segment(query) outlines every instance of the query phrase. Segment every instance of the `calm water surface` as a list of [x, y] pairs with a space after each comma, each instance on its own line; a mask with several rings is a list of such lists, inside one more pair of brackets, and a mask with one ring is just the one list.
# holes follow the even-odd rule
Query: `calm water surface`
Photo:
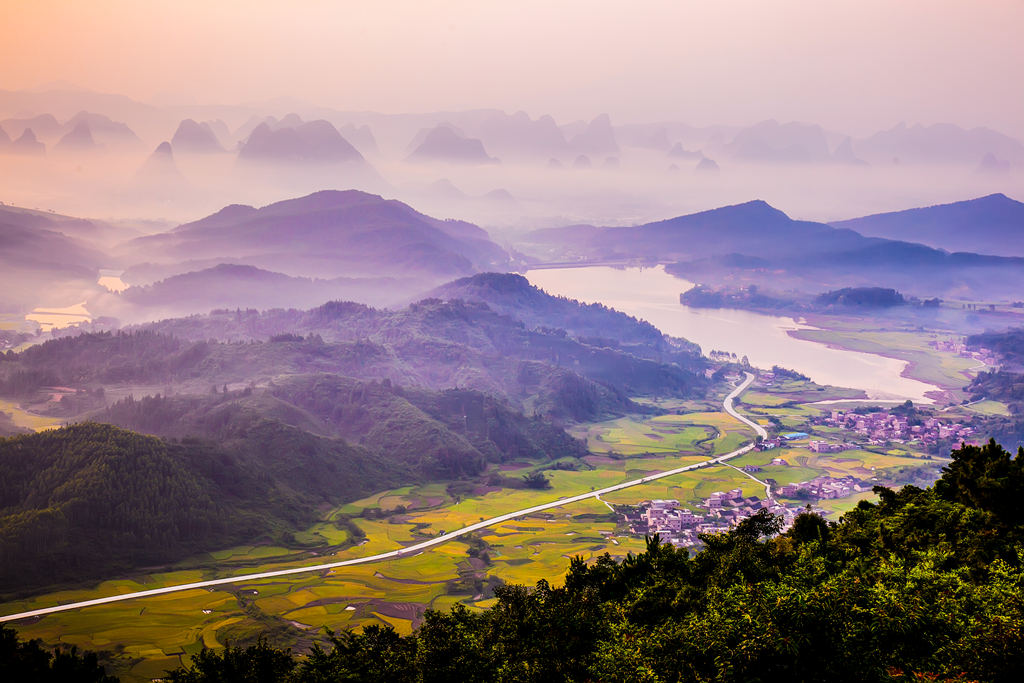
[[530, 282], [551, 294], [561, 295], [589, 303], [598, 302], [650, 322], [667, 334], [685, 338], [700, 345], [705, 353], [714, 350], [733, 352], [741, 357], [745, 355], [754, 366], [769, 368], [775, 364], [800, 371], [819, 383], [862, 389], [872, 398], [909, 398], [921, 402], [928, 402], [923, 393], [936, 388], [925, 383], [900, 376], [906, 362], [866, 353], [833, 349], [821, 344], [791, 337], [787, 331], [808, 327], [788, 317], [772, 316], [738, 310], [690, 308], [679, 304], [679, 294], [693, 287], [694, 283], [671, 276], [660, 266], [653, 268], [618, 268], [594, 266], [588, 267], [531, 270], [525, 273]]

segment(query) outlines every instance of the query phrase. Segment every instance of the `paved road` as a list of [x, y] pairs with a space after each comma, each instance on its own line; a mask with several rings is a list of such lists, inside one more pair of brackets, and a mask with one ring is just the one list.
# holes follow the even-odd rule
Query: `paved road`
[[[724, 455], [704, 461], [570, 497], [563, 498], [491, 518], [401, 549], [369, 556], [321, 564], [201, 581], [121, 594], [7, 615], [0, 616], [0, 623], [126, 600], [183, 591], [306, 573], [323, 571], [342, 567], [410, 556], [463, 535], [519, 517], [584, 500], [685, 472], [722, 463], [750, 451], [754, 447], [752, 443]], [[759, 425], [739, 414], [733, 407], [733, 400], [753, 382], [754, 376], [748, 372], [744, 381], [735, 388], [724, 400], [723, 407], [727, 413], [754, 429], [764, 439], [768, 433]]]

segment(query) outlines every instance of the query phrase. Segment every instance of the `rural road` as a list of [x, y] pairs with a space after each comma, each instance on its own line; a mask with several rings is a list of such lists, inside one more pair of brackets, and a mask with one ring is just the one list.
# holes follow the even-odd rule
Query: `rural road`
[[[369, 556], [315, 565], [291, 568], [169, 586], [153, 589], [126, 593], [0, 616], [0, 622], [5, 622], [42, 616], [54, 613], [122, 601], [183, 591], [328, 570], [342, 567], [410, 556], [463, 535], [497, 524], [530, 514], [592, 498], [597, 498], [605, 494], [705, 467], [719, 464], [748, 452], [754, 448], [753, 442], [729, 453], [697, 463], [632, 480], [608, 487], [530, 507], [494, 517], [419, 543], [396, 550]], [[745, 380], [734, 388], [724, 400], [723, 407], [727, 413], [753, 429], [762, 438], [767, 438], [767, 432], [759, 425], [738, 413], [733, 406], [734, 399], [749, 387], [755, 376], [747, 371]]]

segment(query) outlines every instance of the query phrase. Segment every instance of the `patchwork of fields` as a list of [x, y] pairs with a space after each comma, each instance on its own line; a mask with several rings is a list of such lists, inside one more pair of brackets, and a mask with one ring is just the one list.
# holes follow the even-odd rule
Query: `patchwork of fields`
[[[22, 635], [107, 652], [123, 680], [149, 680], [187, 660], [187, 656], [206, 646], [251, 642], [260, 634], [274, 643], [296, 647], [307, 645], [327, 628], [336, 630], [386, 622], [401, 632], [413, 630], [427, 609], [448, 609], [457, 601], [477, 610], [491, 605], [494, 586], [503, 583], [532, 584], [542, 578], [559, 585], [572, 556], [591, 558], [606, 552], [615, 557], [642, 550], [644, 539], [629, 535], [609, 506], [657, 498], [674, 498], [691, 507], [714, 491], [741, 488], [746, 496], [763, 495], [763, 486], [731, 467], [718, 466], [688, 472], [503, 523], [407, 557], [310, 574], [232, 584], [57, 613], [17, 626]], [[704, 411], [656, 416], [633, 416], [579, 426], [576, 435], [586, 439], [592, 454], [572, 463], [577, 469], [546, 469], [551, 489], [481, 487], [457, 493], [439, 483], [383, 491], [341, 507], [295, 537], [297, 549], [277, 546], [239, 546], [187, 560], [177, 571], [132, 576], [86, 588], [56, 592], [0, 606], [7, 613], [234, 574], [245, 574], [366, 556], [393, 550], [494, 516], [693, 463], [733, 450], [753, 438], [752, 430], [725, 413]], [[828, 456], [796, 448], [743, 455], [732, 464], [756, 464], [782, 484], [822, 475], [871, 477], [877, 470], [919, 462], [908, 456], [855, 450]], [[747, 392], [740, 407], [766, 425], [770, 414], [797, 421], [818, 409], [794, 402], [805, 397], [834, 396], [799, 381]], [[514, 478], [539, 466], [524, 464], [501, 467], [501, 475]], [[857, 501], [830, 501], [828, 508], [841, 513]], [[766, 464], [774, 457], [783, 457], [788, 466]], [[364, 537], [352, 537], [351, 524], [357, 525]]]

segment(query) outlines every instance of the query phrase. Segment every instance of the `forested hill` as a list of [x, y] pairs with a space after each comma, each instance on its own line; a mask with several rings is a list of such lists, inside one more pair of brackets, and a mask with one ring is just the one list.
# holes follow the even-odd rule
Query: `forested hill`
[[[88, 334], [48, 342], [20, 353], [0, 355], [0, 395], [25, 397], [46, 387], [59, 386], [87, 390], [114, 383], [185, 386], [188, 393], [226, 384], [261, 385], [282, 374], [330, 373], [365, 380], [386, 380], [405, 386], [441, 390], [459, 386], [501, 397], [527, 412], [564, 420], [592, 419], [633, 409], [629, 395], [700, 396], [708, 385], [703, 375], [704, 361], [695, 353], [680, 350], [659, 361], [627, 350], [571, 337], [563, 329], [529, 328], [517, 319], [496, 312], [483, 303], [429, 299], [399, 311], [374, 310], [357, 304], [331, 303], [312, 310], [224, 311], [155, 323], [135, 332]], [[643, 348], [645, 356], [659, 354], [654, 345]]]
[[[438, 392], [400, 387], [389, 382], [367, 382], [325, 374], [292, 376], [275, 382], [271, 387], [197, 396], [152, 396], [122, 400], [96, 415], [97, 419], [142, 432], [168, 437], [200, 437], [244, 453], [265, 450], [251, 435], [265, 432], [269, 424], [294, 435], [295, 447], [303, 440], [343, 439], [403, 473], [409, 483], [428, 479], [449, 480], [479, 475], [487, 464], [527, 459], [541, 462], [586, 454], [583, 445], [546, 420], [527, 417], [492, 397], [466, 389]], [[294, 488], [320, 490], [316, 481], [292, 481], [299, 472], [283, 465], [279, 478]], [[293, 458], [282, 443], [282, 463]], [[366, 486], [377, 485], [372, 476]]]
[[171, 442], [102, 424], [88, 423], [0, 440], [0, 591], [7, 592], [58, 581], [93, 578], [143, 565], [178, 560], [198, 552], [263, 538], [270, 539], [314, 518], [317, 506], [354, 498], [409, 478], [401, 467], [341, 441], [319, 438], [277, 423], [263, 421], [250, 427], [244, 446], [195, 440]]
[[984, 347], [996, 352], [1007, 369], [1011, 369], [1024, 371], [1024, 328], [1014, 328], [1001, 332], [988, 332], [969, 336], [966, 341], [969, 347]]
[[571, 335], [589, 343], [624, 349], [642, 357], [673, 361], [685, 367], [694, 365], [699, 355], [699, 347], [683, 339], [669, 338], [651, 324], [605, 306], [599, 303], [585, 304], [563, 297], [553, 296], [534, 286], [522, 275], [510, 273], [484, 273], [453, 281], [434, 290], [429, 296], [445, 299], [459, 299], [482, 302], [499, 312], [521, 320], [530, 328], [543, 327], [554, 329], [563, 329]]
[[[541, 462], [586, 454], [583, 445], [547, 421], [522, 415], [496, 399], [468, 390], [406, 390], [386, 382], [365, 382], [328, 375], [294, 376], [270, 388], [193, 396], [127, 398], [102, 411], [97, 419], [176, 440], [146, 436], [106, 424], [90, 423], [0, 440], [0, 593], [66, 580], [98, 577], [148, 564], [185, 559], [202, 551], [259, 539], [291, 544], [291, 533], [314, 520], [325, 505], [337, 505], [383, 489], [425, 481], [467, 479], [469, 487], [486, 483], [479, 477], [488, 463], [531, 460]], [[520, 485], [500, 478], [490, 485]]]
[[[977, 681], [1016, 683], [1024, 670], [1024, 604], [1020, 597], [1024, 579], [1024, 516], [1018, 502], [1024, 494], [1024, 450], [1012, 455], [994, 443], [960, 448], [934, 488], [905, 487], [897, 492], [877, 486], [878, 503], [864, 501], [834, 524], [808, 512], [799, 516], [792, 528], [779, 535], [779, 521], [764, 510], [740, 523], [729, 533], [703, 536], [706, 548], [694, 556], [651, 538], [646, 551], [618, 563], [606, 555], [589, 564], [575, 557], [558, 588], [543, 579], [532, 588], [514, 585], [496, 587], [494, 607], [478, 613], [457, 604], [450, 612], [427, 611], [422, 627], [410, 635], [399, 635], [389, 626], [367, 626], [361, 633], [341, 632], [301, 659], [265, 643], [201, 652], [165, 679], [179, 683], [218, 683], [229, 680], [298, 683], [329, 681], [462, 682], [535, 681], [683, 682], [812, 681], [858, 682]], [[3, 656], [16, 661], [16, 650], [7, 647]]]
[[973, 400], [990, 399], [1006, 403], [1014, 418], [1014, 423], [997, 436], [1008, 442], [1024, 442], [1024, 328], [1012, 328], [1002, 332], [988, 332], [967, 337], [967, 345], [972, 348], [987, 348], [997, 353], [1001, 368], [980, 372], [972, 381], [968, 388]]
[[[552, 460], [582, 456], [586, 448], [564, 430], [565, 424], [655, 409], [634, 404], [630, 396], [702, 397], [708, 385], [701, 356], [684, 342], [666, 339], [650, 326], [600, 307], [588, 307], [540, 295], [532, 325], [478, 301], [427, 299], [393, 312], [360, 305], [335, 301], [311, 310], [226, 311], [165, 321], [129, 331], [78, 334], [0, 355], [0, 396], [37, 413], [68, 421], [93, 420], [152, 435], [155, 439], [92, 423], [0, 442], [0, 472], [8, 497], [0, 508], [0, 591], [74, 578], [86, 578], [172, 559], [186, 559], [203, 549], [268, 539], [287, 544], [292, 533], [328, 508], [384, 489], [427, 481], [457, 482], [465, 486], [522, 486], [524, 480], [488, 471], [489, 465], [513, 461], [553, 467]], [[198, 529], [179, 528], [173, 505], [181, 495], [193, 500], [190, 516], [212, 520]], [[567, 311], [575, 333], [538, 323], [556, 318]], [[148, 514], [167, 539], [146, 535]], [[120, 498], [136, 518], [126, 519], [115, 505]], [[601, 340], [583, 336], [584, 330], [608, 330]], [[145, 471], [133, 468], [148, 457], [157, 464]], [[104, 520], [86, 530], [86, 519]], [[33, 545], [31, 537], [53, 541]]]

